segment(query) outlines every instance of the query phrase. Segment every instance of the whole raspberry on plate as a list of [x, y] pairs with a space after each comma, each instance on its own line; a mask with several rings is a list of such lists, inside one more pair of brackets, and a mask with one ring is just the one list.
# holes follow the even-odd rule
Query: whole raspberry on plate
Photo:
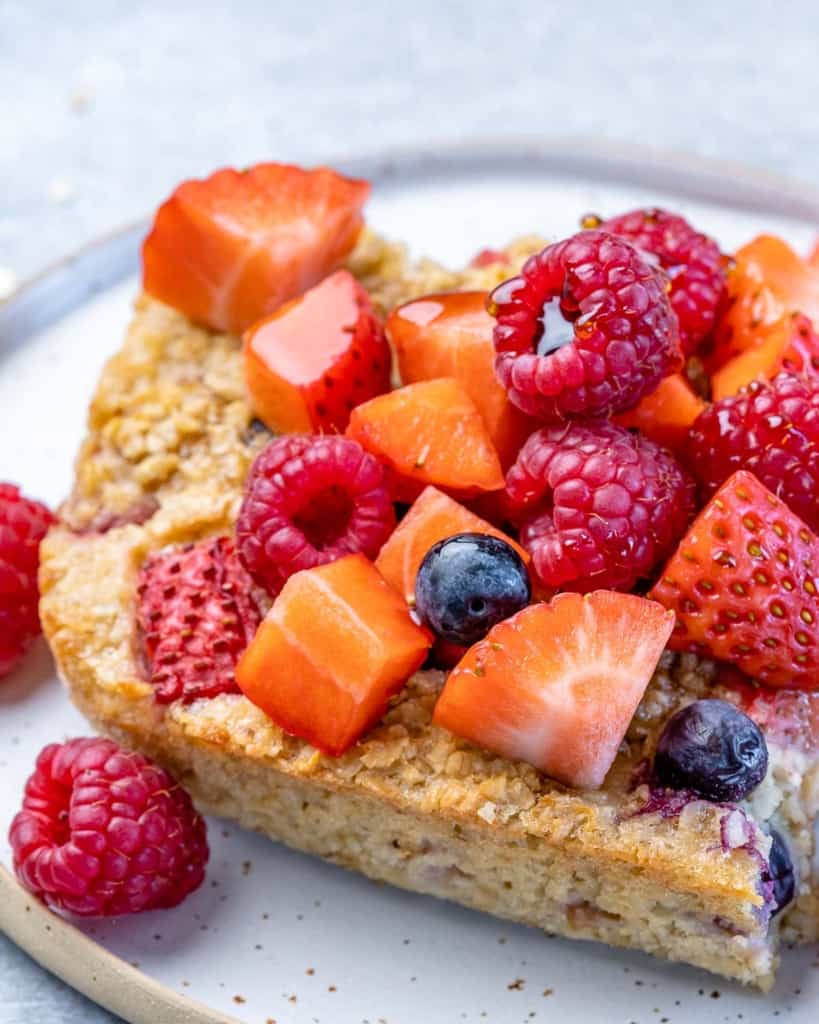
[[685, 218], [657, 208], [635, 209], [620, 216], [599, 222], [594, 218], [584, 219], [584, 227], [593, 222], [594, 226], [628, 240], [640, 250], [657, 258], [671, 280], [670, 303], [679, 320], [681, 349], [686, 356], [693, 353], [712, 332], [726, 295], [725, 260], [716, 242], [696, 230]]
[[40, 542], [54, 520], [52, 513], [41, 503], [24, 497], [17, 486], [9, 483], [0, 483], [0, 678], [9, 673], [18, 663], [31, 643], [41, 632], [38, 611], [39, 592], [37, 579]]
[[707, 505], [683, 539], [649, 596], [676, 613], [676, 625], [668, 646], [728, 662], [754, 678], [771, 686], [810, 690], [819, 689], [819, 656], [817, 578], [819, 567], [819, 540], [802, 521], [750, 472], [740, 471], [731, 476]]
[[355, 441], [341, 436], [291, 435], [274, 439], [259, 455], [251, 468], [236, 528], [240, 559], [258, 584], [275, 596], [290, 576], [297, 571], [328, 563], [348, 554], [361, 553], [372, 560], [395, 528], [395, 514], [382, 464]]
[[628, 590], [670, 555], [689, 523], [695, 507], [695, 483], [667, 450], [610, 422], [599, 420], [578, 424], [555, 425], [542, 428], [530, 437], [507, 476], [506, 491], [510, 505], [522, 523], [521, 540], [531, 555], [533, 566], [543, 586], [585, 592], [601, 588]]
[[525, 412], [546, 421], [607, 415], [626, 410], [657, 387], [662, 378], [682, 367], [678, 320], [668, 300], [666, 275], [628, 242], [602, 231], [583, 231], [564, 241], [549, 246], [526, 261], [519, 276], [500, 284], [490, 295], [487, 307], [496, 320], [493, 336], [496, 352], [496, 373], [514, 403]]
[[137, 617], [156, 700], [162, 704], [181, 699], [186, 703], [228, 692], [239, 692], [233, 674], [238, 659], [254, 635], [260, 620], [260, 613], [253, 596], [253, 583], [239, 561], [231, 538], [221, 537], [161, 552], [152, 556], [141, 569], [137, 590], [138, 600]]
[[45, 747], [37, 758], [34, 772], [26, 783], [22, 808], [12, 822], [9, 835], [16, 872], [23, 885], [53, 908], [84, 916], [105, 916], [174, 907], [201, 884], [209, 854], [204, 819], [196, 812], [186, 791], [164, 770], [141, 754], [125, 751], [108, 738], [79, 738]]
[[779, 375], [770, 383], [754, 381], [740, 394], [721, 399], [702, 412], [691, 428], [689, 443], [692, 466], [706, 494], [710, 495], [733, 473], [741, 469], [750, 471], [770, 490], [777, 495], [814, 530], [819, 530], [819, 505], [816, 498], [819, 493], [819, 380], [785, 373]]

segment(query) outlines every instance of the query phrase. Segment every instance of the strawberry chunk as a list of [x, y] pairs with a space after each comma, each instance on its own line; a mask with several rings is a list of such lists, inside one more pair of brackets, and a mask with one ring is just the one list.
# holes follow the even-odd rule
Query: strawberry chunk
[[695, 394], [688, 382], [682, 374], [673, 374], [663, 379], [657, 389], [643, 399], [634, 409], [614, 417], [614, 422], [623, 427], [637, 430], [660, 446], [667, 448], [684, 460], [686, 455], [689, 428], [705, 407], [705, 402]]
[[739, 354], [764, 342], [773, 326], [794, 313], [801, 313], [819, 325], [819, 273], [782, 240], [774, 236], [761, 235], [737, 251], [728, 279], [728, 299], [725, 312], [717, 325], [713, 352], [708, 364], [715, 370]]
[[371, 190], [367, 182], [346, 178], [327, 168], [311, 170], [276, 163], [262, 163], [243, 171], [223, 168], [204, 180], [192, 180], [182, 183], [159, 209], [142, 249], [144, 291], [209, 328], [237, 334], [284, 303], [300, 295], [341, 264], [352, 249], [363, 223], [361, 209]]
[[758, 343], [735, 356], [712, 375], [712, 397], [714, 401], [736, 394], [754, 380], [771, 380], [781, 372], [799, 372], [811, 375], [819, 374], [819, 336], [811, 320], [805, 314], [793, 313], [784, 316], [769, 327]]
[[389, 700], [424, 661], [431, 642], [428, 633], [412, 621], [405, 601], [393, 590], [365, 557], [356, 553], [290, 577], [238, 665], [235, 676], [243, 693], [285, 731], [300, 737], [331, 756], [341, 755], [383, 716]]
[[426, 485], [432, 484], [459, 497], [470, 497], [484, 491], [500, 490], [505, 483], [498, 456], [477, 408], [461, 384], [453, 378], [440, 378], [406, 386], [375, 398], [357, 407], [351, 415], [346, 433], [383, 462], [391, 472], [391, 485], [394, 501], [413, 502]]
[[819, 637], [815, 626], [819, 618], [819, 540], [787, 506], [747, 471], [738, 471], [724, 483], [688, 531], [649, 596], [676, 613], [676, 625], [669, 646], [679, 650], [689, 650], [727, 662], [768, 685], [809, 690], [819, 689]]
[[497, 537], [512, 545], [527, 564], [530, 560], [528, 553], [505, 534], [431, 485], [422, 492], [380, 551], [375, 565], [384, 577], [411, 605], [414, 601], [415, 580], [422, 561], [431, 547], [439, 541], [460, 533], [481, 533]]
[[302, 295], [251, 327], [244, 336], [245, 379], [255, 413], [275, 433], [316, 433], [343, 432], [354, 406], [390, 389], [391, 353], [367, 292], [347, 270], [338, 270]]
[[435, 707], [434, 722], [469, 741], [511, 759], [527, 761], [546, 774], [572, 787], [595, 789], [603, 783], [673, 627], [673, 616], [654, 602], [635, 596], [600, 590], [586, 595], [560, 594], [549, 603], [530, 606], [493, 628], [486, 638], [471, 648], [450, 675]]
[[387, 320], [386, 330], [395, 351], [402, 383], [407, 384], [447, 376], [458, 380], [477, 407], [505, 470], [513, 462], [523, 443], [538, 424], [512, 404], [494, 372], [495, 352], [493, 341], [493, 320], [486, 310], [486, 293], [481, 291], [430, 295], [410, 302], [396, 309]]

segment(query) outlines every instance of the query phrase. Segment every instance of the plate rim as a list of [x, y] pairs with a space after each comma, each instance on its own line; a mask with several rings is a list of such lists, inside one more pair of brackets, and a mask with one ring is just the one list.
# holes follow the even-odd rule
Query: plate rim
[[[506, 167], [525, 167], [531, 171], [533, 163], [545, 173], [572, 170], [631, 185], [644, 183], [731, 208], [756, 207], [781, 216], [803, 217], [819, 229], [819, 188], [792, 176], [769, 171], [738, 161], [707, 157], [680, 150], [580, 135], [557, 136], [515, 135], [511, 136], [473, 136], [424, 144], [386, 147], [358, 157], [348, 155], [320, 162], [351, 176], [365, 177], [377, 185], [406, 176]], [[114, 286], [128, 274], [151, 216], [144, 215], [93, 238], [24, 278], [11, 295], [0, 301], [0, 353], [65, 316], [99, 292]], [[92, 278], [77, 289], [76, 282], [87, 274]], [[733, 195], [723, 192], [730, 184]]]
[[[758, 206], [760, 210], [813, 222], [819, 231], [819, 188], [789, 176], [769, 172], [741, 163], [646, 145], [573, 135], [557, 137], [540, 136], [478, 137], [383, 149], [361, 157], [348, 156], [324, 162], [349, 175], [367, 177], [377, 185], [407, 177], [515, 167], [552, 172], [572, 170], [613, 182], [661, 188], [735, 208]], [[118, 957], [33, 898], [0, 863], [0, 930], [42, 966], [95, 1002], [135, 1024], [160, 1020], [165, 1024], [242, 1024], [237, 1020], [181, 994]], [[135, 258], [150, 217], [143, 216], [92, 239], [25, 278], [11, 295], [0, 302], [0, 355], [84, 305], [92, 296], [115, 286], [133, 271]], [[736, 190], [731, 198], [723, 194], [728, 185]]]

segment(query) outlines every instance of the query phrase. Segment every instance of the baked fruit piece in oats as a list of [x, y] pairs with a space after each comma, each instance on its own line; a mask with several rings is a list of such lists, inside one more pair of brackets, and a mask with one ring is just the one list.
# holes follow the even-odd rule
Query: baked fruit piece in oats
[[[773, 982], [780, 940], [814, 940], [819, 929], [813, 822], [819, 809], [819, 753], [815, 698], [808, 692], [772, 698], [693, 653], [661, 653], [672, 617], [645, 597], [613, 593], [569, 594], [519, 611], [467, 651], [452, 675], [417, 667], [432, 638], [409, 617], [425, 537], [431, 546], [455, 533], [515, 537], [466, 508], [476, 497], [504, 518], [502, 459], [495, 448], [502, 395], [481, 403], [488, 351], [483, 315], [438, 301], [430, 321], [440, 337], [419, 337], [425, 315], [406, 303], [454, 292], [491, 293], [544, 247], [540, 239], [523, 240], [460, 271], [409, 261], [404, 250], [357, 226], [364, 186], [321, 174], [348, 202], [345, 218], [321, 190], [299, 188], [297, 206], [261, 188], [248, 221], [248, 188], [285, 174], [268, 166], [264, 173], [223, 174], [180, 190], [158, 219], [145, 284], [123, 346], [102, 371], [72, 492], [42, 546], [42, 622], [74, 701], [102, 731], [158, 760], [185, 784], [201, 809], [224, 815], [286, 844], [407, 889], [431, 894], [559, 934], [646, 950], [767, 989]], [[248, 402], [241, 342], [251, 296], [254, 317], [271, 315], [264, 283], [273, 265], [259, 238], [277, 238], [293, 215], [310, 225], [310, 249], [287, 253], [288, 302], [343, 264], [384, 318], [401, 306], [410, 325], [389, 321], [407, 376], [403, 391], [369, 398], [342, 444], [366, 449], [390, 479], [393, 496], [416, 504], [377, 553], [358, 543], [393, 522], [380, 497], [372, 520], [360, 531], [359, 491], [343, 476], [330, 477], [301, 505], [284, 503], [282, 480], [257, 475], [254, 501], [273, 503], [283, 527], [267, 536], [252, 523], [232, 548], [253, 462], [272, 441]], [[625, 365], [634, 346], [650, 354], [653, 385], [680, 366], [674, 320], [659, 273], [623, 240], [560, 249], [588, 259], [614, 255], [655, 305], [647, 328], [635, 309], [624, 326], [604, 318], [592, 342], [580, 308], [566, 308], [575, 332], [563, 339], [559, 401], [544, 396], [542, 376], [519, 376], [511, 364], [532, 354], [517, 334], [505, 364], [526, 402], [525, 415], [626, 408], [651, 388]], [[707, 719], [725, 740], [723, 760], [708, 761], [683, 729], [666, 735], [662, 750], [684, 765], [677, 775], [651, 766], [667, 721], [692, 702], [717, 698], [739, 710]], [[730, 772], [734, 748], [756, 732], [764, 738], [768, 769], [762, 781], [717, 801], [696, 788], [697, 771]], [[150, 616], [151, 583], [178, 564], [185, 583], [170, 596], [183, 627], [174, 642]], [[469, 411], [469, 437], [481, 437], [480, 479], [466, 476], [456, 439], [446, 437], [452, 395]], [[198, 261], [201, 251], [217, 253], [219, 275], [235, 260], [265, 271], [245, 291], [228, 295]], [[293, 480], [305, 482], [320, 437], [286, 442]], [[213, 665], [200, 667], [202, 622], [220, 645]], [[439, 341], [449, 333], [461, 339], [465, 362], [447, 362]], [[592, 673], [583, 673], [584, 640], [601, 621]], [[360, 675], [343, 656], [347, 634], [366, 655]], [[632, 667], [627, 686], [608, 693], [611, 665]], [[159, 650], [178, 656], [171, 677], [156, 678]], [[320, 645], [323, 601], [333, 606], [327, 651]], [[158, 287], [180, 250], [174, 294]], [[517, 688], [508, 684], [518, 660], [532, 669]], [[294, 405], [309, 412], [315, 392], [302, 389]], [[509, 288], [494, 297], [499, 309], [514, 298]], [[624, 347], [612, 339], [621, 326], [630, 339]], [[528, 285], [541, 283], [537, 260]]]

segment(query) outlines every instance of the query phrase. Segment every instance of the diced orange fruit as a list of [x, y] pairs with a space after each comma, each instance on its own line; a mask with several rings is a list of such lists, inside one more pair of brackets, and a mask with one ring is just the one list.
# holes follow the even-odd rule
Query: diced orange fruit
[[495, 351], [492, 336], [494, 322], [485, 309], [486, 292], [462, 292], [430, 295], [410, 302], [396, 309], [387, 320], [387, 334], [394, 348], [402, 383], [407, 384], [447, 376], [458, 380], [476, 405], [505, 469], [514, 461], [523, 443], [538, 425], [512, 404], [494, 373]]
[[481, 747], [511, 759], [527, 761], [546, 774], [572, 787], [594, 789], [602, 785], [674, 626], [674, 616], [658, 604], [638, 596], [598, 590], [583, 596], [572, 593], [559, 594], [550, 604], [533, 605], [494, 627], [484, 639], [471, 648], [448, 678], [434, 711], [434, 722]]
[[819, 269], [819, 241], [817, 241], [811, 254], [808, 260], [809, 265], [813, 268]]
[[302, 738], [333, 757], [342, 754], [383, 716], [388, 702], [423, 663], [431, 642], [428, 633], [412, 621], [406, 603], [364, 556], [357, 554], [291, 575], [237, 666], [236, 679], [243, 693], [285, 731]]
[[341, 264], [354, 245], [364, 222], [360, 211], [369, 194], [369, 183], [344, 177], [327, 168], [311, 170], [277, 163], [262, 163], [242, 171], [223, 168], [206, 179], [184, 181], [158, 211], [142, 251], [144, 289], [151, 295], [211, 329], [239, 334], [250, 325], [308, 289]]
[[633, 409], [614, 417], [614, 422], [626, 428], [635, 428], [654, 442], [680, 455], [684, 455], [690, 426], [707, 405], [698, 397], [682, 374], [674, 374], [663, 379], [657, 389], [648, 395]]
[[819, 368], [819, 337], [810, 319], [804, 315], [795, 313], [786, 315], [770, 327], [761, 341], [728, 361], [712, 375], [712, 396], [715, 401], [735, 394], [754, 380], [770, 380], [783, 370], [815, 374]]
[[390, 472], [393, 497], [398, 501], [411, 503], [429, 483], [462, 498], [481, 492], [498, 490], [504, 486], [504, 479], [499, 459], [479, 412], [461, 384], [453, 378], [441, 378], [409, 385], [372, 399], [353, 410], [346, 433], [383, 462]]
[[728, 275], [728, 305], [717, 326], [713, 352], [708, 364], [714, 370], [739, 354], [765, 341], [771, 328], [793, 313], [802, 313], [819, 325], [819, 269], [801, 258], [786, 242], [776, 236], [760, 235], [736, 252], [733, 267]]
[[354, 406], [390, 389], [391, 353], [367, 292], [348, 271], [342, 268], [249, 329], [244, 336], [245, 378], [253, 409], [266, 426], [275, 433], [344, 431]]
[[470, 532], [490, 535], [505, 540], [515, 548], [527, 564], [530, 559], [529, 554], [509, 537], [431, 485], [422, 492], [380, 551], [375, 564], [387, 581], [412, 604], [414, 600], [415, 579], [424, 557], [435, 543], [459, 533]]

